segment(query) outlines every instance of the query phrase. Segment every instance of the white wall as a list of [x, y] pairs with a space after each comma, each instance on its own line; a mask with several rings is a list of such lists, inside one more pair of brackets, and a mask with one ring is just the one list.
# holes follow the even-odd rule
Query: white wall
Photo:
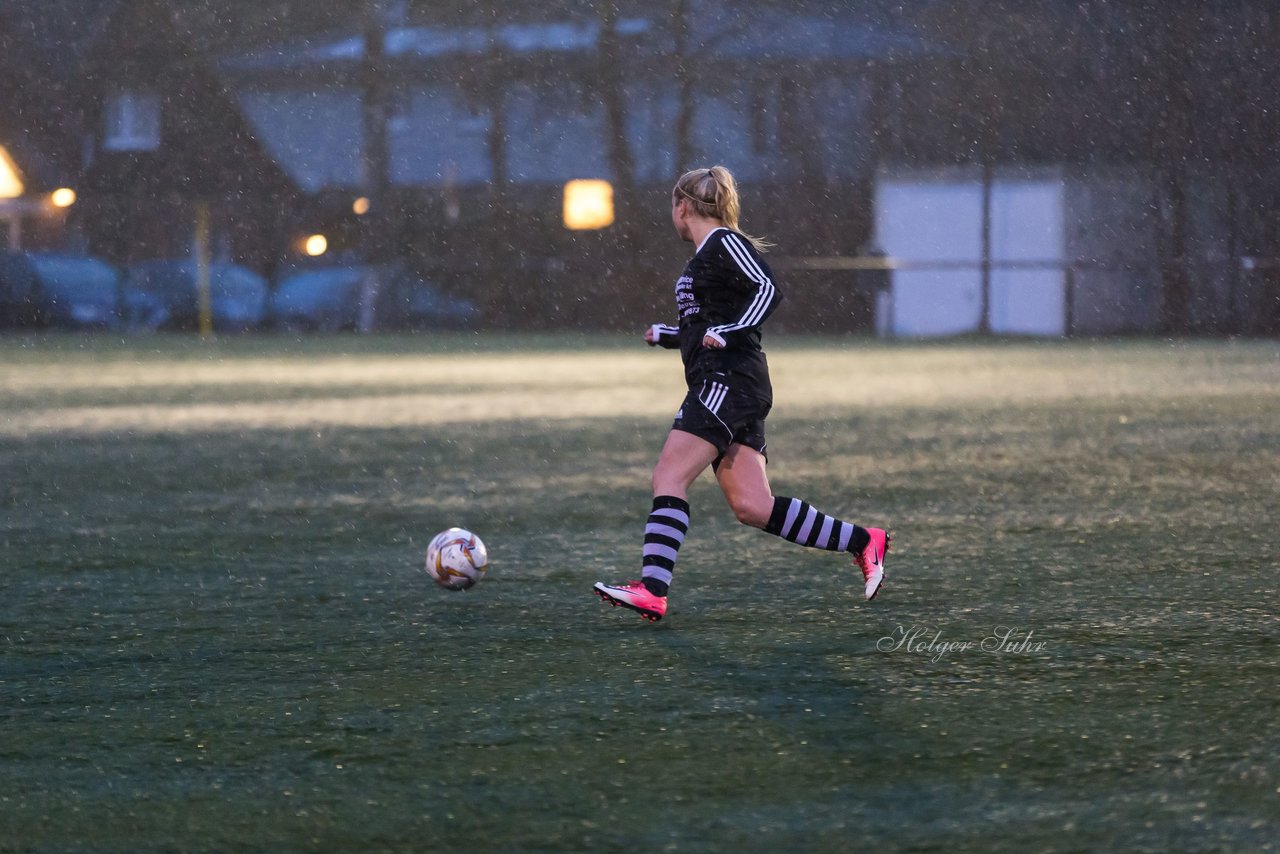
[[[922, 336], [957, 334], [977, 330], [981, 321], [982, 189], [980, 173], [969, 168], [883, 172], [878, 176], [875, 197], [875, 243], [902, 267], [893, 271], [893, 295], [885, 309], [891, 316], [878, 319], [878, 326], [899, 335]], [[991, 251], [992, 259], [990, 322], [994, 332], [1011, 334], [1062, 335], [1065, 327], [1063, 206], [1064, 186], [1059, 175], [997, 174], [992, 189]]]
[[[914, 336], [955, 334], [973, 330], [978, 326], [981, 296], [974, 270], [959, 267], [980, 262], [981, 224], [981, 189], [975, 182], [956, 176], [922, 174], [911, 176], [878, 178], [875, 196], [875, 242], [890, 258], [907, 262], [939, 262], [938, 269], [893, 270], [892, 277], [891, 314], [886, 325], [892, 334]], [[944, 262], [958, 265], [948, 270]]]

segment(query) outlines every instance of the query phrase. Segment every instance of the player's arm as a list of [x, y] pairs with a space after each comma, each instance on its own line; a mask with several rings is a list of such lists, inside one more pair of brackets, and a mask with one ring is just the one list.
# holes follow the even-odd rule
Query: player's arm
[[737, 336], [761, 326], [782, 298], [770, 278], [740, 235], [729, 231], [722, 237], [722, 246], [731, 264], [737, 265], [751, 286], [741, 314], [733, 321], [708, 328], [704, 337], [704, 346], [715, 349], [725, 348]]
[[657, 323], [649, 326], [645, 333], [644, 340], [651, 346], [659, 346], [669, 349], [679, 347], [678, 334], [678, 327]]

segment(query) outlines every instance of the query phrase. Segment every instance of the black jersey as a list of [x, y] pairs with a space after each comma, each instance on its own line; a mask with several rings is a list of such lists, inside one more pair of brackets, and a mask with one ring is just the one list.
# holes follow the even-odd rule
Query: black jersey
[[[670, 348], [680, 347], [687, 383], [691, 388], [709, 373], [734, 374], [734, 386], [765, 401], [773, 400], [766, 358], [761, 348], [761, 326], [781, 300], [770, 270], [750, 241], [731, 229], [721, 227], [710, 233], [686, 265], [675, 287], [679, 327], [658, 324], [654, 328], [656, 344]], [[707, 334], [725, 341], [724, 349], [707, 348], [702, 343]]]

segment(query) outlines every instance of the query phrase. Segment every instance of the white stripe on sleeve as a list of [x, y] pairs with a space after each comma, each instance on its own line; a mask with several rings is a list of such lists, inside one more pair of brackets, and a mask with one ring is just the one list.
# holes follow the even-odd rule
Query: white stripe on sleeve
[[771, 281], [743, 244], [741, 236], [729, 231], [723, 239], [723, 244], [730, 256], [749, 279], [758, 285], [756, 293], [747, 308], [736, 322], [712, 327], [708, 331], [723, 337], [724, 333], [751, 327], [760, 324], [774, 300], [776, 289]]

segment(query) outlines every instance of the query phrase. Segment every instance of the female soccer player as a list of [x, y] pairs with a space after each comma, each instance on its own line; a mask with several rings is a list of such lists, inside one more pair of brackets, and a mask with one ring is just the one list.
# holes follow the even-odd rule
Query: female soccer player
[[883, 562], [892, 537], [880, 528], [863, 528], [822, 513], [801, 499], [773, 495], [766, 474], [764, 422], [773, 400], [766, 358], [761, 348], [761, 326], [782, 299], [761, 256], [765, 243], [738, 230], [740, 203], [734, 178], [725, 167], [715, 166], [684, 173], [673, 188], [671, 215], [678, 237], [698, 247], [675, 285], [678, 327], [654, 323], [643, 336], [649, 345], [680, 349], [688, 388], [653, 473], [653, 505], [645, 527], [641, 580], [618, 585], [596, 583], [593, 590], [606, 602], [635, 610], [650, 621], [660, 620], [667, 610], [667, 595], [679, 551], [689, 527], [688, 487], [711, 465], [720, 487], [739, 521], [800, 545], [852, 553], [864, 576], [866, 600], [874, 599], [884, 578]]

